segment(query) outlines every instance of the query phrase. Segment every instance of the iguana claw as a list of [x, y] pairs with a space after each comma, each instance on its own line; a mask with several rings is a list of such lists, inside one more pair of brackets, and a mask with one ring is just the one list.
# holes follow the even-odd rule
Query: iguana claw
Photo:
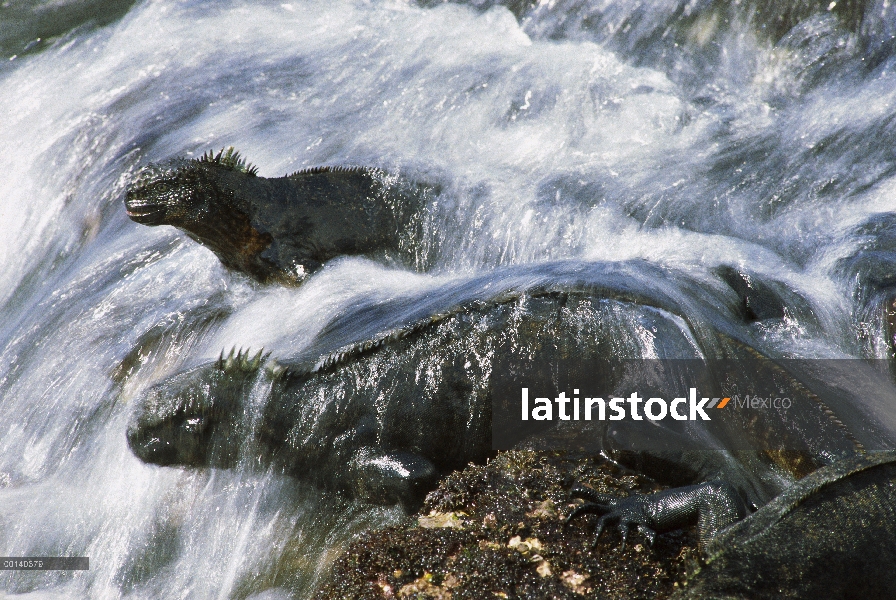
[[624, 548], [630, 528], [634, 526], [653, 544], [656, 534], [696, 525], [701, 546], [703, 546], [721, 530], [744, 517], [747, 512], [746, 507], [736, 490], [723, 481], [710, 481], [700, 484], [669, 489], [651, 494], [639, 494], [618, 498], [576, 484], [571, 491], [571, 495], [590, 501], [576, 509], [569, 515], [567, 522], [579, 515], [589, 513], [601, 514], [596, 530], [595, 543], [608, 524], [615, 524], [620, 531]]
[[620, 498], [602, 494], [584, 486], [576, 486], [570, 491], [574, 497], [591, 500], [575, 509], [566, 519], [566, 524], [579, 515], [592, 513], [601, 514], [596, 526], [592, 548], [596, 547], [599, 539], [608, 524], [613, 524], [619, 529], [622, 540], [622, 549], [625, 549], [629, 530], [633, 526], [647, 538], [648, 545], [653, 546], [657, 532], [651, 527], [652, 521], [643, 508], [648, 497], [642, 495]]

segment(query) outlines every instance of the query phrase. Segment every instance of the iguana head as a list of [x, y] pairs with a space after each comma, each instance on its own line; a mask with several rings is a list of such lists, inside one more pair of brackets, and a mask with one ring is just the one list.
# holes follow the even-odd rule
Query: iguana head
[[125, 203], [128, 216], [138, 223], [149, 225], [174, 225], [188, 229], [191, 222], [201, 219], [202, 215], [215, 207], [229, 195], [224, 175], [250, 177], [256, 176], [256, 168], [245, 161], [232, 147], [215, 154], [210, 152], [198, 159], [175, 159], [167, 162], [150, 164], [142, 168], [128, 188]]
[[128, 216], [136, 222], [147, 225], [172, 225], [184, 231], [193, 239], [213, 251], [225, 266], [246, 274], [263, 283], [290, 279], [279, 268], [262, 255], [271, 244], [273, 239], [269, 232], [259, 230], [253, 220], [253, 212], [250, 200], [253, 196], [252, 185], [258, 181], [255, 168], [246, 163], [232, 147], [215, 154], [209, 153], [198, 159], [177, 159], [164, 163], [149, 165], [140, 170], [128, 189], [125, 202]]
[[130, 449], [144, 462], [161, 465], [229, 467], [235, 463], [246, 433], [245, 400], [249, 395], [266, 357], [260, 352], [253, 357], [246, 353], [231, 351], [228, 357], [222, 354], [218, 361], [185, 371], [149, 388], [138, 400], [140, 405], [129, 424], [127, 436]]

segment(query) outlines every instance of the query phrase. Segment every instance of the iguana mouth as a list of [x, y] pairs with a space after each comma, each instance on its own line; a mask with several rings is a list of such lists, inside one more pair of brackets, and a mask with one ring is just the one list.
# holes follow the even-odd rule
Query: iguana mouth
[[126, 211], [129, 218], [138, 223], [150, 225], [155, 224], [160, 224], [164, 221], [166, 212], [164, 208], [157, 205], [147, 205], [143, 206], [127, 206]]

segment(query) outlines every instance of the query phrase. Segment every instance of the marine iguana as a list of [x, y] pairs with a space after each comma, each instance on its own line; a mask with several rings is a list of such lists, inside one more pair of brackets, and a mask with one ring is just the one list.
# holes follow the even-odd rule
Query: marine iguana
[[[489, 303], [473, 302], [380, 337], [322, 357], [314, 363], [280, 364], [261, 354], [233, 353], [173, 376], [145, 391], [127, 432], [132, 451], [145, 462], [163, 465], [230, 467], [238, 463], [247, 438], [253, 440], [252, 459], [275, 464], [285, 472], [316, 485], [375, 503], [398, 503], [413, 511], [440, 477], [471, 462], [481, 462], [492, 455], [490, 382], [497, 372], [548, 383], [559, 360], [570, 355], [594, 360], [612, 351], [613, 340], [600, 332], [602, 318], [611, 320], [620, 303], [594, 298], [587, 293], [547, 293], [504, 296]], [[267, 397], [259, 415], [253, 412], [252, 397]], [[641, 319], [660, 320], [641, 306]]]
[[572, 351], [597, 353], [601, 344], [579, 345], [580, 324], [563, 315], [592, 300], [587, 297], [554, 298], [547, 296], [470, 306], [321, 358], [315, 365], [284, 365], [240, 352], [183, 372], [149, 389], [141, 399], [141, 406], [127, 432], [131, 449], [144, 461], [161, 465], [234, 466], [252, 418], [249, 400], [255, 390], [267, 390], [268, 399], [253, 428], [257, 454], [298, 478], [375, 503], [400, 503], [411, 511], [436, 484], [439, 477], [472, 461], [480, 463], [492, 454], [488, 382], [492, 366], [501, 358], [526, 364], [556, 362], [557, 356]]
[[422, 247], [424, 209], [438, 192], [434, 187], [411, 182], [380, 169], [364, 167], [317, 167], [278, 178], [264, 178], [231, 147], [214, 154], [210, 152], [197, 159], [179, 159], [143, 167], [128, 188], [125, 201], [128, 217], [144, 225], [172, 225], [184, 231], [191, 238], [212, 250], [226, 267], [245, 274], [262, 283], [297, 284], [327, 261], [341, 255], [374, 255], [421, 270], [427, 268], [429, 258]]
[[[658, 349], [651, 336], [661, 339], [664, 350], [678, 357], [699, 358], [694, 339], [703, 351], [756, 358], [750, 347], [708, 327], [698, 327], [628, 291], [614, 294], [606, 288], [584, 286], [565, 290], [531, 289], [455, 306], [448, 311], [305, 363], [284, 364], [240, 353], [179, 373], [145, 391], [127, 434], [131, 448], [142, 460], [154, 464], [229, 467], [246, 458], [240, 451], [254, 452], [250, 460], [273, 464], [296, 477], [373, 502], [400, 503], [411, 510], [442, 475], [472, 462], [481, 462], [492, 454], [493, 393], [497, 381], [518, 381], [556, 395], [560, 366], [571, 363], [597, 370], [607, 355], [643, 359]], [[860, 440], [816, 397], [788, 420], [772, 410], [767, 413], [728, 412], [729, 418], [689, 424], [682, 430], [639, 426], [632, 436], [674, 442], [672, 452], [701, 453], [707, 443], [716, 447], [695, 474], [701, 481], [717, 475], [733, 482], [749, 503], [762, 504], [797, 477], [855, 451]], [[624, 382], [627, 372], [608, 368], [589, 375], [610, 390]], [[799, 382], [778, 368], [767, 373], [774, 384], [789, 385], [793, 394], [802, 393]], [[632, 447], [614, 431], [606, 434], [620, 458]], [[599, 438], [606, 421], [587, 434]], [[255, 449], [248, 450], [244, 440], [251, 439]], [[731, 381], [714, 384], [720, 390]], [[511, 401], [519, 402], [519, 387]]]

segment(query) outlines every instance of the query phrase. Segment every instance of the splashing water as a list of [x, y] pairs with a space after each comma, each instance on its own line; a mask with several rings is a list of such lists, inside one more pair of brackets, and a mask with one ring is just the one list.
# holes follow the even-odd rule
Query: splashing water
[[[366, 337], [427, 310], [558, 277], [553, 260], [572, 266], [641, 260], [719, 289], [719, 267], [734, 266], [756, 278], [778, 281], [812, 308], [815, 325], [794, 315], [746, 325], [765, 351], [776, 356], [891, 358], [883, 309], [896, 283], [896, 152], [896, 76], [890, 40], [893, 16], [888, 3], [850, 4], [846, 12], [797, 1], [784, 19], [761, 0], [724, 9], [703, 3], [565, 0], [515, 4], [520, 21], [507, 8], [448, 4], [425, 7], [399, 0], [205, 3], [146, 0], [107, 18], [76, 17], [50, 30], [56, 41], [31, 44], [47, 14], [41, 3], [17, 6], [20, 30], [0, 37], [6, 63], [0, 67], [0, 165], [0, 378], [0, 553], [9, 556], [91, 556], [89, 572], [1, 572], [0, 589], [32, 598], [270, 598], [306, 596], [354, 533], [401, 520], [398, 509], [351, 504], [278, 475], [242, 470], [189, 471], [145, 466], [129, 452], [124, 434], [135, 396], [158, 378], [235, 346], [267, 349], [279, 358], [311, 354]], [[443, 185], [444, 221], [434, 224], [441, 260], [431, 274], [406, 273], [358, 257], [335, 260], [297, 289], [260, 287], [224, 270], [211, 253], [171, 228], [145, 228], [127, 220], [122, 205], [124, 186], [141, 165], [175, 156], [192, 156], [233, 144], [268, 177], [316, 165], [368, 165], [394, 169]], [[357, 310], [402, 298], [366, 321]]]

